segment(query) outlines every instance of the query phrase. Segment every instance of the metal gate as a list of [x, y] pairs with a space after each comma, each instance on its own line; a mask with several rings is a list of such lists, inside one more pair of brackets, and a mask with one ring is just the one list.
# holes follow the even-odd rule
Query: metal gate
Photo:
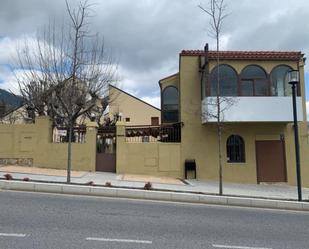
[[102, 127], [98, 129], [97, 135], [97, 139], [96, 164], [96, 171], [107, 172], [116, 172], [116, 127], [114, 126], [105, 126], [107, 127]]

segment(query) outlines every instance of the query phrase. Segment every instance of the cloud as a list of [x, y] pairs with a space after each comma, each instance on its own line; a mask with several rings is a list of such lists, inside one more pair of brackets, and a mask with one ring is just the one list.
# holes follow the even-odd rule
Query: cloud
[[6, 66], [0, 65], [0, 78], [1, 82], [0, 84], [0, 88], [3, 89], [10, 91], [16, 94], [20, 93], [19, 92], [19, 88], [18, 85], [14, 72], [13, 72]]
[[[202, 49], [207, 41], [210, 45], [210, 49], [215, 49], [215, 41], [209, 35], [209, 17], [196, 6], [201, 2], [207, 5], [208, 0], [146, 0], [135, 2], [128, 0], [106, 0], [102, 1], [89, 1], [95, 3], [90, 21], [90, 31], [103, 35], [107, 50], [119, 63], [120, 86], [139, 97], [159, 98], [158, 80], [178, 71], [179, 52], [183, 49]], [[262, 0], [256, 1], [240, 0], [230, 1], [226, 0], [228, 16], [224, 21], [222, 29], [221, 49], [228, 50], [300, 50], [309, 55], [309, 32], [303, 32], [309, 29], [309, 22], [305, 22], [309, 13], [309, 0], [297, 0], [291, 5], [289, 0]], [[0, 64], [9, 64], [10, 54], [14, 52], [15, 45], [22, 41], [22, 37], [35, 37], [35, 33], [50, 22], [68, 23], [64, 0], [2, 0], [0, 11]], [[8, 78], [12, 83], [6, 72], [0, 76], [0, 81]], [[79, 1], [69, 0], [73, 8]]]
[[141, 99], [146, 102], [158, 108], [160, 108], [161, 104], [160, 101], [160, 97], [149, 97], [145, 96], [147, 97], [142, 97]]
[[[27, 76], [31, 77], [30, 76], [30, 72], [29, 70], [15, 69], [12, 70], [6, 67], [7, 66], [1, 66], [0, 64], [0, 73], [1, 77], [0, 79], [2, 83], [0, 83], [0, 88], [4, 89], [18, 95], [20, 94], [20, 89], [17, 78], [18, 79], [20, 80], [24, 79], [26, 80], [28, 79]], [[39, 71], [36, 72], [39, 74]]]
[[155, 68], [144, 71], [138, 72], [129, 70], [123, 66], [119, 66], [118, 72], [120, 80], [119, 87], [131, 93], [140, 97], [144, 95], [151, 96], [155, 94], [158, 95], [159, 91], [160, 91], [158, 83], [159, 80], [178, 71], [178, 67], [167, 63], [163, 68]]
[[22, 39], [18, 38], [2, 37], [4, 38], [0, 38], [0, 52], [1, 50], [0, 57], [0, 64], [12, 64], [16, 58], [16, 52], [17, 48], [21, 42]]
[[[4, 37], [0, 38], [0, 64], [9, 66], [13, 68], [15, 68], [19, 66], [18, 54], [22, 55], [26, 49], [28, 51], [30, 55], [34, 55], [38, 53], [38, 41], [35, 35], [36, 34], [28, 34], [26, 35], [21, 35], [17, 37], [12, 38], [8, 37]], [[43, 49], [44, 45], [48, 44], [45, 42], [39, 41]]]
[[254, 50], [300, 50], [307, 53], [309, 52], [309, 44], [306, 42], [309, 38], [309, 33], [303, 31], [309, 29], [309, 24], [302, 21], [306, 19], [309, 14], [309, 2], [302, 0], [297, 1], [298, 4], [290, 5], [288, 0], [280, 0], [266, 1], [261, 1], [238, 1], [240, 4], [230, 4], [231, 10], [231, 15], [227, 18], [225, 32], [231, 34], [228, 45], [229, 49]]

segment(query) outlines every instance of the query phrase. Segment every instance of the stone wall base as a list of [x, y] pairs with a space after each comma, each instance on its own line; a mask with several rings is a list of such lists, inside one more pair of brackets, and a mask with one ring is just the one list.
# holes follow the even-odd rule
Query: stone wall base
[[0, 165], [10, 165], [27, 166], [33, 166], [33, 158], [0, 158]]

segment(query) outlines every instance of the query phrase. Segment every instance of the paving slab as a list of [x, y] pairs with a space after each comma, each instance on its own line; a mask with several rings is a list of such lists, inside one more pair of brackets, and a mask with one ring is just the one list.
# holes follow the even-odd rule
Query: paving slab
[[167, 184], [182, 185], [186, 185], [180, 180], [175, 178], [169, 177], [159, 177], [146, 175], [130, 174], [123, 174], [117, 179], [120, 180], [126, 181], [143, 182], [147, 182], [156, 183]]

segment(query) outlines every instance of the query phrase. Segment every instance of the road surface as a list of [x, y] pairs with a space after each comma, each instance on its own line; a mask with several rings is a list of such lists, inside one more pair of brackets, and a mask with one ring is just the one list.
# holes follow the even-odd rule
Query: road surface
[[170, 248], [191, 248], [270, 249], [309, 249], [309, 213], [301, 212], [258, 209], [175, 203], [95, 197], [47, 194], [7, 191], [0, 191], [0, 249], [53, 249], [106, 248], [111, 249], [130, 248], [134, 249], [141, 248], [149, 249]]

